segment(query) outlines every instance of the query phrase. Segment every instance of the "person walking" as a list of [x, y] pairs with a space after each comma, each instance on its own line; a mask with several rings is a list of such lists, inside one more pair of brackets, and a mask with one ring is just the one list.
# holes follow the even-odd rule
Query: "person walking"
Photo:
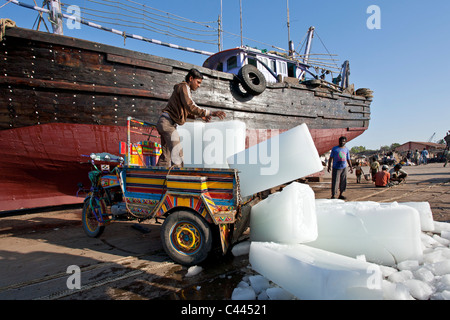
[[349, 168], [351, 174], [353, 171], [350, 159], [350, 152], [345, 146], [347, 139], [345, 136], [339, 137], [339, 145], [332, 148], [330, 156], [328, 163], [328, 172], [332, 171], [332, 175], [331, 198], [335, 199], [339, 190], [339, 199], [347, 199], [343, 194], [345, 192], [347, 185], [347, 165]]
[[191, 118], [200, 117], [204, 122], [209, 122], [213, 116], [223, 119], [227, 116], [224, 111], [216, 111], [212, 112], [208, 110], [198, 107], [191, 97], [191, 91], [195, 91], [202, 85], [203, 75], [196, 69], [191, 69], [186, 76], [184, 81], [175, 85], [171, 97], [169, 98], [167, 106], [163, 109], [156, 126], [157, 130], [161, 137], [161, 145], [162, 153], [156, 166], [162, 166], [169, 167], [174, 166], [183, 167], [183, 151], [181, 147], [180, 137], [177, 131], [177, 125], [182, 125], [186, 122], [187, 118]]
[[356, 167], [355, 166], [356, 183], [361, 183], [361, 177], [364, 173], [362, 168], [362, 164], [360, 160], [357, 160]]

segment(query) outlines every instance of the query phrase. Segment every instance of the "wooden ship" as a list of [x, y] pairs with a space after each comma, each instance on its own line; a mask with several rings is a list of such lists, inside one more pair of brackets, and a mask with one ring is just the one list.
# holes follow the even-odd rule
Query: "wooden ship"
[[[210, 56], [202, 66], [61, 35], [13, 27], [7, 28], [0, 45], [0, 147], [2, 154], [0, 165], [0, 210], [13, 210], [83, 202], [83, 198], [75, 197], [78, 182], [86, 181], [89, 168], [83, 156], [95, 152], [118, 154], [120, 142], [126, 141], [128, 115], [150, 122], [156, 123], [171, 94], [174, 85], [182, 81], [190, 68], [197, 68], [204, 76], [202, 87], [193, 94], [194, 101], [202, 108], [225, 111], [228, 120], [241, 120], [247, 124], [247, 146], [304, 123], [308, 126], [319, 154], [324, 154], [336, 144], [340, 136], [345, 135], [349, 141], [360, 135], [368, 128], [370, 117], [371, 91], [366, 89], [355, 91], [349, 87], [345, 71], [340, 82], [328, 82], [317, 77], [310, 81], [302, 81], [310, 66], [306, 61], [295, 62], [289, 56], [243, 47], [223, 51]], [[270, 65], [280, 66], [276, 72]]]

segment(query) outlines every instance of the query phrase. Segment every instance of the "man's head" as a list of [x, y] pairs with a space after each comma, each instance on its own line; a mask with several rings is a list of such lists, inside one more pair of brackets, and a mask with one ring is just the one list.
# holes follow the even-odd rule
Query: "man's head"
[[188, 84], [192, 91], [193, 91], [197, 90], [200, 86], [202, 82], [203, 78], [203, 76], [198, 70], [193, 68], [188, 73], [185, 78], [185, 80]]
[[390, 168], [386, 165], [383, 165], [382, 168], [383, 171], [386, 171]]
[[346, 142], [347, 142], [347, 138], [345, 136], [341, 136], [339, 139], [339, 146], [341, 147], [345, 146]]

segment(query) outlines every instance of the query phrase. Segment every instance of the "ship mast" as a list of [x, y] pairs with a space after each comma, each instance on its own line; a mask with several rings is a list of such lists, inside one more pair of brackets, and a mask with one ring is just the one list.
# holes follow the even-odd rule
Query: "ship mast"
[[292, 57], [293, 57], [294, 53], [294, 48], [293, 41], [291, 41], [290, 36], [290, 23], [289, 6], [289, 0], [287, 0], [287, 20], [288, 38], [288, 42], [289, 56]]
[[[305, 49], [303, 57], [303, 63], [308, 65], [310, 53], [312, 44], [312, 40], [314, 35], [314, 30], [316, 29], [312, 26], [308, 29], [307, 36], [307, 37]], [[299, 77], [299, 79], [302, 79], [306, 72], [304, 71], [302, 71]]]

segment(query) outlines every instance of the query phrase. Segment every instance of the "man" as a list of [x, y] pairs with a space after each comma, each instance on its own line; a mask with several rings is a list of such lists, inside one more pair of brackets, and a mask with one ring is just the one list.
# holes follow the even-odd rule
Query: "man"
[[183, 153], [180, 141], [180, 137], [176, 129], [177, 125], [182, 125], [186, 122], [187, 118], [192, 118], [199, 117], [204, 121], [209, 122], [213, 116], [223, 119], [227, 116], [223, 111], [216, 111], [212, 112], [208, 110], [198, 107], [191, 97], [191, 91], [196, 91], [201, 85], [204, 76], [196, 69], [191, 69], [186, 76], [184, 81], [174, 86], [173, 92], [157, 123], [157, 129], [161, 137], [162, 152], [157, 165], [162, 166], [170, 167], [174, 165], [179, 167], [183, 167]]
[[350, 159], [350, 155], [349, 151], [345, 146], [347, 139], [345, 136], [339, 137], [339, 145], [334, 147], [332, 149], [328, 163], [328, 172], [331, 172], [331, 166], [332, 164], [332, 184], [331, 191], [332, 193], [331, 198], [334, 199], [339, 189], [339, 199], [347, 199], [343, 194], [345, 192], [347, 184], [347, 166], [348, 164], [351, 174], [353, 171]]
[[390, 173], [386, 170], [388, 170], [388, 166], [387, 165], [383, 165], [382, 168], [382, 170], [376, 173], [375, 176], [375, 186], [378, 187], [387, 187], [390, 180]]
[[421, 153], [422, 162], [425, 164], [427, 164], [429, 154], [427, 148], [426, 150], [425, 146]]
[[402, 165], [400, 164], [396, 164], [393, 169], [390, 170], [390, 176], [391, 174], [390, 180], [391, 182], [395, 182], [399, 183], [403, 182], [406, 178], [408, 174], [402, 169]]

